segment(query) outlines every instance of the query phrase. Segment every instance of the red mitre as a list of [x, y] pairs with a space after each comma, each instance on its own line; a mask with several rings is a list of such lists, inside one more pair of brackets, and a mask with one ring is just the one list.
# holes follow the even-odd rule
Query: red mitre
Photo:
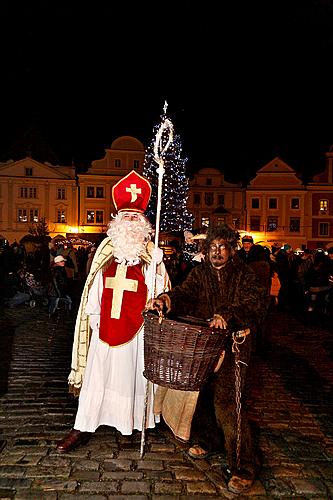
[[150, 184], [147, 179], [138, 174], [136, 171], [132, 170], [129, 174], [124, 177], [113, 186], [112, 191], [112, 196], [113, 202], [117, 211], [132, 211], [144, 213], [148, 205], [152, 189]]

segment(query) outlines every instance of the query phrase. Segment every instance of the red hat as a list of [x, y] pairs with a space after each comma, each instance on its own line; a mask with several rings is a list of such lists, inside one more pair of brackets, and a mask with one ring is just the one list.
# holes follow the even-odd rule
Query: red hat
[[112, 196], [113, 202], [117, 211], [132, 211], [144, 213], [148, 205], [152, 189], [150, 184], [147, 179], [138, 174], [136, 171], [132, 170], [129, 174], [124, 177], [113, 186], [112, 191]]

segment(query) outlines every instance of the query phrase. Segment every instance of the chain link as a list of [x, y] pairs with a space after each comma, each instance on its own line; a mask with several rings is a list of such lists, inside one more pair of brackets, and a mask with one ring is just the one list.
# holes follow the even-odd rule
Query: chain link
[[232, 332], [233, 345], [232, 343], [232, 351], [235, 356], [235, 393], [236, 405], [237, 427], [236, 450], [236, 463], [237, 469], [240, 469], [241, 439], [242, 439], [241, 430], [241, 372], [240, 363], [247, 364], [240, 360], [240, 356], [239, 345], [245, 342], [245, 340], [247, 335], [244, 331]]

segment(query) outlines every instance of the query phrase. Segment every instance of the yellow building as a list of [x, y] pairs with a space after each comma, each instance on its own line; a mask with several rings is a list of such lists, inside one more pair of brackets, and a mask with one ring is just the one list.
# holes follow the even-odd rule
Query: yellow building
[[311, 223], [309, 219], [306, 201], [306, 189], [302, 181], [293, 169], [278, 157], [277, 157], [257, 171], [255, 178], [248, 185], [246, 191], [246, 205], [247, 213], [245, 230], [253, 235], [255, 243], [263, 241], [273, 244], [289, 243], [294, 248], [302, 248], [302, 245], [306, 245], [306, 239], [308, 231], [307, 225]]
[[145, 149], [142, 143], [134, 137], [126, 136], [122, 136], [113, 141], [110, 148], [105, 150], [105, 155], [103, 159], [93, 161], [86, 173], [78, 175], [80, 207], [78, 223], [74, 231], [82, 236], [88, 233], [105, 233], [112, 214], [116, 213], [111, 194], [113, 185], [117, 183], [121, 178], [129, 173], [133, 169], [142, 174], [145, 153]]
[[187, 202], [188, 211], [195, 217], [194, 228], [200, 229], [218, 225], [225, 223], [231, 224], [238, 228], [243, 227], [244, 223], [245, 190], [240, 183], [234, 184], [225, 181], [224, 174], [214, 168], [202, 168], [195, 174], [189, 185], [189, 196]]
[[[326, 155], [326, 170], [314, 177], [313, 181], [305, 186], [294, 169], [279, 158], [275, 158], [257, 171], [256, 175], [245, 188], [239, 183], [228, 183], [219, 169], [202, 167], [190, 180], [187, 204], [188, 209], [195, 219], [192, 229], [199, 230], [225, 223], [232, 224], [242, 232], [249, 232], [253, 235], [255, 243], [262, 242], [281, 244], [288, 243], [294, 248], [325, 248], [333, 244], [333, 146]], [[17, 161], [11, 160], [0, 164], [0, 235], [13, 243], [29, 233], [29, 226], [44, 217], [52, 237], [76, 235], [84, 239], [97, 240], [104, 236], [108, 223], [115, 212], [111, 194], [113, 185], [133, 169], [142, 175], [145, 153], [144, 145], [135, 137], [123, 136], [114, 140], [102, 159], [94, 160], [86, 172], [75, 175], [75, 166], [61, 166], [38, 161], [29, 156]]]
[[333, 147], [332, 145], [326, 155], [326, 165], [324, 171], [314, 176], [312, 182], [308, 184], [307, 188], [308, 192], [308, 213], [309, 219], [307, 239], [309, 248], [313, 249], [318, 248], [327, 248], [333, 245]]
[[76, 223], [78, 211], [78, 189], [75, 176], [75, 168], [71, 166], [54, 166], [49, 163], [41, 163], [29, 157], [16, 161], [11, 160], [0, 164], [0, 222], [1, 226], [0, 233], [12, 244], [15, 240], [19, 242], [21, 238], [29, 233], [29, 226], [41, 219], [45, 218], [52, 237], [58, 234], [66, 235], [69, 227]]

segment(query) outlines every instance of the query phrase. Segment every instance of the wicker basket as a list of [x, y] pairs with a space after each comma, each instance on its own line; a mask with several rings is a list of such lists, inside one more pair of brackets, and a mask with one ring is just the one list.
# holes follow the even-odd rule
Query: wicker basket
[[175, 389], [187, 391], [197, 391], [203, 386], [214, 369], [221, 353], [225, 346], [229, 334], [228, 330], [216, 330], [208, 327], [206, 323], [189, 317], [181, 319], [185, 321], [166, 319], [160, 324], [158, 316], [148, 312], [145, 316], [144, 335], [144, 357], [145, 365], [144, 376], [153, 383]]

